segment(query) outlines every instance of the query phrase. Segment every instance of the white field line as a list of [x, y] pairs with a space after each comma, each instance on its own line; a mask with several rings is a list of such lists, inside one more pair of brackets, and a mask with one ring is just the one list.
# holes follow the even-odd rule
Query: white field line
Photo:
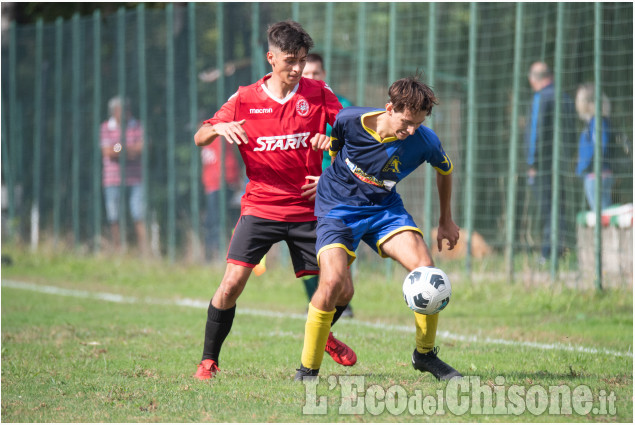
[[[137, 304], [168, 305], [207, 309], [210, 302], [186, 298], [169, 300], [146, 297], [144, 298], [125, 296], [117, 294], [76, 290], [9, 280], [2, 280], [2, 287], [25, 290], [61, 296], [93, 299], [125, 304]], [[569, 344], [506, 340], [475, 335], [462, 335], [440, 330], [437, 334], [441, 338], [463, 342], [485, 344], [514, 346], [542, 350], [555, 350], [591, 354], [602, 354], [617, 357], [633, 357], [632, 351], [617, 351]], [[237, 314], [261, 317], [287, 318], [297, 320], [306, 320], [306, 314], [297, 314], [245, 308], [239, 308]], [[341, 324], [347, 323], [353, 325], [396, 332], [413, 333], [412, 326], [395, 325], [378, 322], [369, 322], [352, 319], [348, 319]]]

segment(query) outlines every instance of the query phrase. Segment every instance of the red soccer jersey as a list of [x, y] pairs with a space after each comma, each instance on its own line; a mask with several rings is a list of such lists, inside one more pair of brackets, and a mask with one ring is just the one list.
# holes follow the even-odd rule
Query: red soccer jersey
[[246, 172], [249, 182], [241, 203], [241, 214], [279, 221], [299, 222], [316, 220], [314, 213], [314, 202], [301, 195], [301, 187], [309, 182], [304, 177], [309, 175], [320, 176], [323, 151], [313, 151], [310, 142], [315, 133], [325, 134], [327, 123], [332, 125], [338, 112], [343, 107], [325, 82], [302, 78], [294, 90], [285, 99], [278, 99], [268, 90], [264, 83], [272, 74], [249, 86], [241, 87], [206, 124], [246, 120], [243, 127], [248, 137], [248, 144], [239, 144], [239, 149], [246, 167]]

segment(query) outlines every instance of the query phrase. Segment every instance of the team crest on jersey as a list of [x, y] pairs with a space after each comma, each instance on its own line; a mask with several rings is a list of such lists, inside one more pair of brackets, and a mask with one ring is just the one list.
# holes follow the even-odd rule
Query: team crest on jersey
[[401, 161], [399, 161], [399, 157], [395, 155], [395, 156], [391, 157], [382, 170], [382, 172], [389, 172], [398, 173], [400, 172], [399, 167], [401, 165]]
[[296, 111], [300, 116], [305, 117], [309, 114], [309, 106], [308, 102], [304, 99], [299, 99], [297, 103], [296, 104]]

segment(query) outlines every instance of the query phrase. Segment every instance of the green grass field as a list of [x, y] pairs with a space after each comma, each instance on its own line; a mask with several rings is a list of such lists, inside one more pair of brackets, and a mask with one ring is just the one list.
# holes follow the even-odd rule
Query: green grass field
[[[562, 285], [529, 288], [500, 281], [466, 283], [449, 269], [454, 295], [439, 324], [440, 357], [465, 374], [471, 388], [436, 382], [431, 375], [417, 373], [409, 363], [414, 344], [413, 318], [402, 299], [399, 280], [406, 274], [397, 269], [390, 283], [382, 273], [360, 270], [353, 302], [355, 320], [343, 319], [334, 327], [335, 334], [358, 352], [358, 364], [346, 369], [325, 356], [319, 384], [313, 387], [292, 381], [302, 348], [306, 299], [301, 282], [288, 269], [271, 267], [263, 276], [251, 278], [238, 304], [236, 320], [221, 354], [221, 373], [212, 381], [200, 382], [190, 378], [200, 358], [207, 303], [223, 274], [220, 268], [106, 257], [81, 259], [67, 255], [35, 254], [14, 250], [13, 265], [2, 267], [2, 422], [500, 422], [633, 422], [633, 291], [613, 290], [601, 293], [572, 291]], [[550, 386], [575, 395], [572, 409], [552, 396]], [[488, 410], [488, 390], [492, 396], [494, 411]], [[105, 300], [104, 293], [123, 296]], [[305, 408], [322, 414], [303, 414]]]

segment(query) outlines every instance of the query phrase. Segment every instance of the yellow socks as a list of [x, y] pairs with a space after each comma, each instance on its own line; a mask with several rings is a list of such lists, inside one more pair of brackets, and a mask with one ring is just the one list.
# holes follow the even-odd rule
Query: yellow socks
[[320, 368], [323, 358], [326, 344], [330, 330], [332, 321], [336, 310], [329, 312], [322, 311], [317, 309], [310, 303], [305, 328], [305, 334], [304, 345], [302, 353], [301, 362], [304, 367], [316, 370]]
[[415, 312], [416, 340], [416, 348], [419, 353], [424, 354], [432, 350], [434, 346], [436, 336], [439, 312], [433, 315], [423, 315]]

